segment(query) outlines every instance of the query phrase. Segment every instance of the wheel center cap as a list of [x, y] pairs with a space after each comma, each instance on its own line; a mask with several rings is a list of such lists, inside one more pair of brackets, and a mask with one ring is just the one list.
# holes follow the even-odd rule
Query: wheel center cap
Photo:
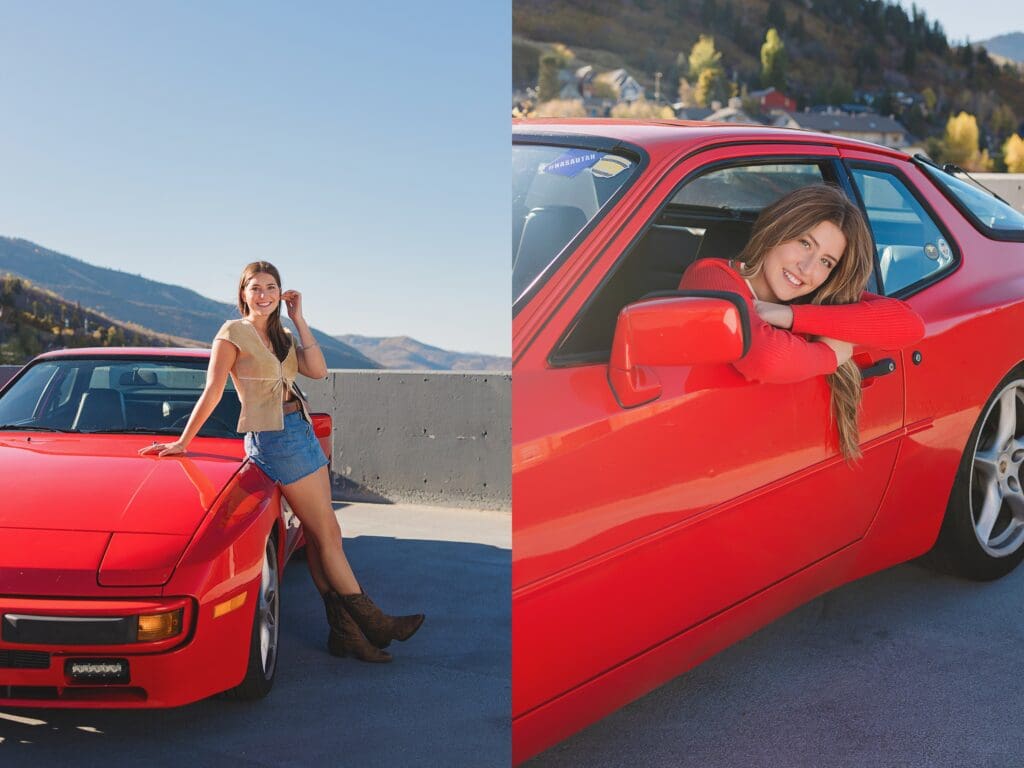
[[1006, 473], [1008, 469], [1010, 461], [1008, 456], [1004, 455], [999, 457], [997, 468], [998, 466], [998, 471], [1001, 475]]

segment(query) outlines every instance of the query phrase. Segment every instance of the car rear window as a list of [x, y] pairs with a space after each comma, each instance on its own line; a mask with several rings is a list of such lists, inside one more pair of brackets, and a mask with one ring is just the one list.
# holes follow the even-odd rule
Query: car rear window
[[1024, 240], [1024, 213], [1018, 211], [989, 192], [941, 169], [926, 163], [920, 163], [920, 166], [938, 185], [968, 216], [984, 233], [997, 238]]

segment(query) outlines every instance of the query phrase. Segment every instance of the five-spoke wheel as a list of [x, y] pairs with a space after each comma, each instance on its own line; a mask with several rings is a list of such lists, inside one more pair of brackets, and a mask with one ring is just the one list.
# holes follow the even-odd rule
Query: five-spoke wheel
[[223, 694], [229, 698], [244, 700], [258, 699], [268, 694], [272, 687], [276, 670], [279, 632], [280, 610], [280, 591], [279, 570], [275, 540], [272, 535], [266, 543], [258, 595], [254, 613], [246, 674], [241, 683]]
[[1013, 570], [1024, 556], [1024, 488], [1021, 483], [1024, 464], [1024, 377], [1019, 369], [1010, 374], [999, 384], [986, 404], [968, 440], [936, 547], [931, 560], [941, 569], [971, 578], [985, 580], [997, 578]]

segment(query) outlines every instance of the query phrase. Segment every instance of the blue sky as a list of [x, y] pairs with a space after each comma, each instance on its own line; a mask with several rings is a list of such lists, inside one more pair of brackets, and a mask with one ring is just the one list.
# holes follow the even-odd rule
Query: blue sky
[[278, 2], [0, 1], [0, 234], [25, 238], [86, 261], [189, 287], [207, 296], [231, 302], [242, 265], [265, 258], [279, 266], [285, 286], [303, 291], [308, 319], [331, 334], [406, 335], [449, 349], [507, 355], [510, 349], [509, 252], [509, 148], [510, 4], [461, 0], [409, 3]]
[[[973, 43], [982, 41], [1003, 34], [1016, 31], [1024, 31], [1024, 20], [1017, 11], [1019, 7], [1001, 0], [914, 0], [919, 9], [923, 10], [929, 21], [938, 20], [950, 41], [960, 43], [967, 39]], [[911, 0], [905, 0], [900, 4], [909, 12], [912, 6]]]

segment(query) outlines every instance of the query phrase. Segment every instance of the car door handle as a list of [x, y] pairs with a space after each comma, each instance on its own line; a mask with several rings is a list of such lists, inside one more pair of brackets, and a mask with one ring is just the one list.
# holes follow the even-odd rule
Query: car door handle
[[896, 364], [892, 358], [883, 358], [869, 367], [861, 368], [861, 376], [862, 380], [871, 378], [884, 376], [895, 372], [896, 368]]

